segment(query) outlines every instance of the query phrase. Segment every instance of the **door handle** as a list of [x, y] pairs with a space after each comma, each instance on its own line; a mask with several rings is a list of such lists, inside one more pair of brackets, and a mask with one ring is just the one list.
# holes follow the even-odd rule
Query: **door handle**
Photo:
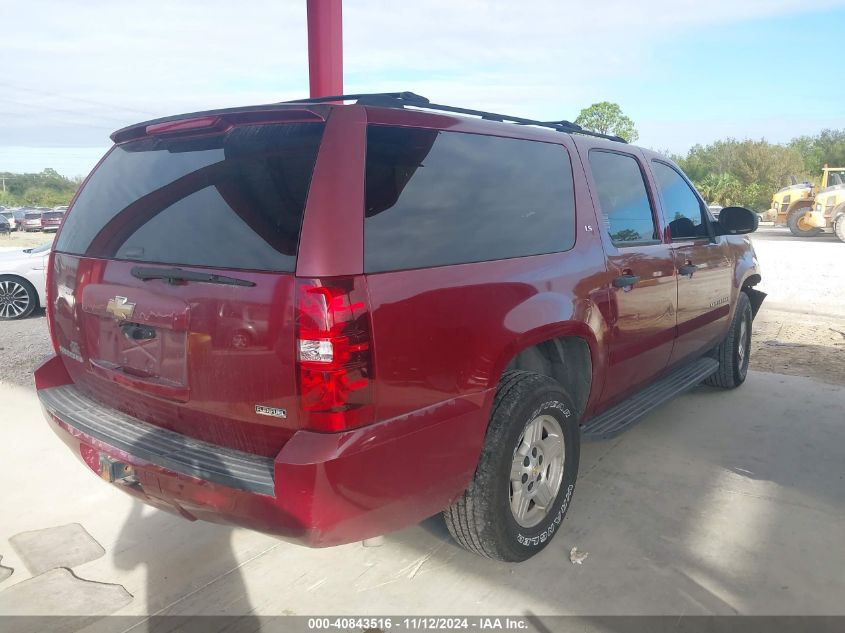
[[688, 264], [683, 265], [678, 268], [678, 272], [682, 275], [688, 276], [692, 276], [695, 271], [699, 268], [695, 265], [690, 263], [686, 263]]
[[631, 286], [635, 284], [640, 281], [640, 276], [631, 274], [624, 274], [615, 278], [614, 278], [612, 283], [614, 287], [619, 288], [623, 288]]

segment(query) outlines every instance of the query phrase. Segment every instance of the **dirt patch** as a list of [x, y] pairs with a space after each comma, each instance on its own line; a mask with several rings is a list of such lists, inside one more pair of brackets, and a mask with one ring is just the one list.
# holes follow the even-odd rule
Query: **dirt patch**
[[845, 384], [845, 317], [809, 315], [766, 309], [764, 305], [754, 322], [750, 368], [759, 371], [808, 377], [829, 383], [840, 385]]
[[0, 235], [0, 248], [8, 249], [13, 248], [29, 248], [39, 246], [46, 243], [52, 242], [55, 236], [54, 232], [49, 233], [37, 232], [25, 232], [15, 231], [7, 235]]

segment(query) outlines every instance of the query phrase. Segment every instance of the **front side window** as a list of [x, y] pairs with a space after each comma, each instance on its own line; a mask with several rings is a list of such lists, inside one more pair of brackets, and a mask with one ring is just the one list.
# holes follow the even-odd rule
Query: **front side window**
[[698, 239], [708, 237], [707, 227], [703, 220], [702, 206], [697, 196], [685, 180], [675, 169], [664, 163], [657, 161], [652, 161], [652, 167], [663, 204], [665, 219], [669, 226], [672, 239]]
[[572, 247], [575, 240], [574, 184], [568, 151], [560, 145], [516, 139], [424, 129], [372, 125], [367, 130], [365, 222], [365, 271], [369, 273], [486, 261], [564, 251]]
[[615, 246], [620, 247], [658, 240], [652, 208], [641, 169], [637, 160], [631, 155], [592, 149], [589, 153], [589, 161], [595, 184], [606, 231]]

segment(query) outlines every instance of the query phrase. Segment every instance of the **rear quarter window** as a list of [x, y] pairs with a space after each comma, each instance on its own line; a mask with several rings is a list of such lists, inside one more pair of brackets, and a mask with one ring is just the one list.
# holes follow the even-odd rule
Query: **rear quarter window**
[[55, 250], [90, 257], [146, 262], [286, 272], [294, 271], [302, 216], [324, 124], [295, 124], [239, 126], [220, 136], [190, 138], [145, 138], [114, 147], [80, 193], [63, 226]]
[[575, 240], [574, 188], [569, 154], [562, 145], [524, 140], [413, 128], [370, 126], [367, 133], [365, 224], [365, 270], [369, 273], [494, 260], [570, 250]]

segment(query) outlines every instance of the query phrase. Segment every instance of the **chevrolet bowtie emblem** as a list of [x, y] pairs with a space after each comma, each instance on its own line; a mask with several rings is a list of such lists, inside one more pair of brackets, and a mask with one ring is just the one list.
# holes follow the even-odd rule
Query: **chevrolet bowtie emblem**
[[127, 297], [120, 296], [116, 296], [109, 300], [107, 305], [106, 310], [118, 320], [125, 320], [132, 317], [136, 304], [128, 301]]

